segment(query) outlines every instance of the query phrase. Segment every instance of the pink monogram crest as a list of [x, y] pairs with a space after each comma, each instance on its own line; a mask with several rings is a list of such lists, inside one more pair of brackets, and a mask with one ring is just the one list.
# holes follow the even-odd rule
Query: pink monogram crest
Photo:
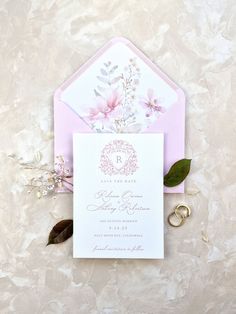
[[107, 144], [102, 151], [100, 163], [100, 169], [107, 175], [127, 175], [125, 176], [131, 175], [138, 169], [137, 162], [137, 155], [132, 145], [125, 141], [121, 140], [114, 140]]

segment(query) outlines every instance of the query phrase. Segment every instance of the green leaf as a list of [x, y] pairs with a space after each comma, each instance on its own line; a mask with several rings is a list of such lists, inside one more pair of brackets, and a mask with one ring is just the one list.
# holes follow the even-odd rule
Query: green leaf
[[172, 165], [169, 171], [164, 177], [164, 185], [168, 187], [173, 187], [178, 185], [182, 182], [184, 181], [184, 180], [187, 176], [190, 170], [191, 160], [192, 159], [181, 159]]
[[69, 219], [65, 220], [63, 220], [57, 223], [52, 229], [49, 235], [48, 241], [47, 245], [61, 243], [65, 241], [72, 236], [73, 232], [73, 220]]

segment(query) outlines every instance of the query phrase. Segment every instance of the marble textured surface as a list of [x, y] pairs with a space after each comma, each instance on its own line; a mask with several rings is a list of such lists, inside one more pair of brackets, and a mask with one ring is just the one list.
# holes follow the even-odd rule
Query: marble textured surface
[[[236, 214], [235, 210], [236, 196], [236, 73], [235, 69], [236, 35], [236, 9], [234, 0], [149, 0], [145, 1], [125, 0], [73, 0], [48, 1], [24, 0], [0, 0], [0, 126], [1, 130], [0, 153], [1, 170], [0, 185], [0, 313], [20, 313], [139, 314], [170, 314], [187, 313], [230, 314], [236, 312], [236, 236], [235, 232]], [[165, 195], [165, 217], [179, 201], [186, 201], [193, 209], [193, 215], [182, 228], [174, 229], [165, 224], [165, 242], [166, 258], [162, 261], [118, 260], [72, 260], [72, 239], [61, 245], [45, 247], [49, 230], [59, 219], [72, 217], [72, 195], [61, 195], [56, 198], [38, 200], [33, 194], [27, 195], [24, 185], [32, 174], [20, 168], [18, 162], [7, 155], [12, 154], [30, 161], [38, 150], [42, 152], [44, 161], [52, 164], [53, 148], [53, 116], [52, 97], [54, 90], [100, 47], [113, 36], [124, 36], [130, 39], [184, 89], [187, 97], [186, 122], [186, 156], [193, 159], [191, 175], [187, 178], [185, 195]]]

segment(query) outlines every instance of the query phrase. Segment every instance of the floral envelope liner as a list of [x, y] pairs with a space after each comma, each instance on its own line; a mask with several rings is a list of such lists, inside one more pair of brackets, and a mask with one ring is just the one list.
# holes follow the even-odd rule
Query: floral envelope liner
[[147, 89], [145, 96], [137, 94], [137, 88], [140, 84], [141, 72], [136, 60], [135, 59], [130, 59], [127, 65], [121, 72], [118, 65], [114, 65], [111, 61], [105, 62], [98, 75], [97, 76], [97, 85], [94, 89], [94, 105], [88, 105], [88, 110], [84, 114], [83, 119], [94, 129], [98, 132], [110, 132], [121, 133], [125, 132], [129, 133], [138, 132], [147, 127], [161, 114], [165, 113], [165, 108], [157, 94], [151, 88]]
[[160, 70], [152, 69], [156, 66], [149, 64], [140, 56], [123, 43], [116, 43], [99, 56], [80, 73], [74, 82], [69, 85], [62, 93], [62, 99], [67, 104], [93, 129], [97, 132], [132, 133], [136, 133], [141, 132], [154, 122], [158, 117], [166, 112], [170, 106], [176, 102], [178, 97], [175, 89], [170, 86], [164, 78], [159, 75]]

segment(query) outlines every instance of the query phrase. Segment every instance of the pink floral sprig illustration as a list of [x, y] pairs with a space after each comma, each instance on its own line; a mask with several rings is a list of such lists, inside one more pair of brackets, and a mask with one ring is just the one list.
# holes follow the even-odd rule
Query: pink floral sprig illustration
[[133, 105], [134, 101], [136, 97], [136, 94], [135, 94], [137, 86], [139, 85], [140, 71], [140, 70], [137, 64], [136, 65], [136, 60], [131, 58], [127, 67], [125, 67], [125, 71], [121, 75], [121, 82], [123, 89], [124, 96], [123, 107]]
[[155, 95], [153, 89], [148, 89], [147, 94], [148, 95], [144, 98], [141, 98], [140, 104], [143, 106], [146, 112], [146, 117], [150, 117], [152, 114], [163, 113], [165, 112], [165, 108], [164, 107], [160, 105], [160, 101], [158, 99]]

